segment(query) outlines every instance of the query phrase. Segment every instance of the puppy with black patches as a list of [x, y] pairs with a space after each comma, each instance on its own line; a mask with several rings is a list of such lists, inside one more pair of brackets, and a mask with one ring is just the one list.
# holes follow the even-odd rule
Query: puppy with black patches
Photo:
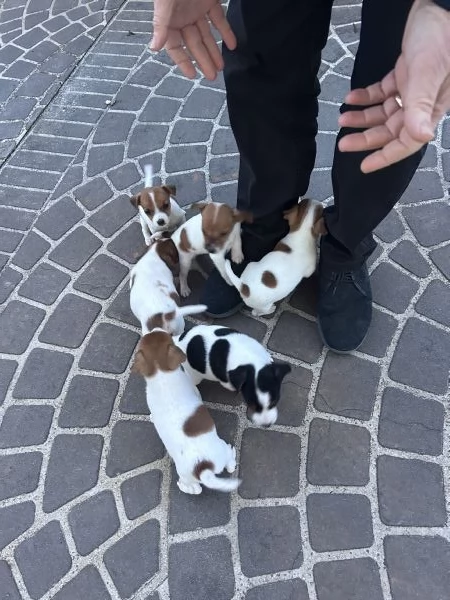
[[277, 405], [279, 401], [281, 385], [284, 378], [292, 369], [289, 364], [274, 362], [270, 354], [259, 342], [244, 334], [223, 326], [211, 325], [197, 325], [174, 339], [175, 343], [186, 355], [184, 366], [196, 386], [204, 379], [219, 382], [223, 387], [232, 391], [240, 391], [247, 405], [247, 415], [254, 424], [267, 427], [275, 423], [278, 416]]
[[241, 263], [243, 259], [241, 240], [241, 222], [252, 222], [253, 218], [249, 212], [233, 209], [227, 205], [215, 202], [198, 202], [191, 206], [200, 210], [200, 214], [194, 216], [176, 230], [172, 236], [173, 240], [177, 247], [180, 258], [180, 294], [185, 297], [191, 293], [186, 279], [194, 257], [203, 254], [208, 254], [219, 272], [230, 285], [225, 269], [225, 256], [230, 250], [232, 262]]
[[179, 335], [184, 331], [185, 325], [184, 316], [202, 313], [207, 309], [206, 305], [195, 305], [178, 307], [179, 297], [174, 283], [173, 272], [177, 271], [179, 262], [177, 250], [171, 239], [161, 239], [151, 245], [145, 254], [130, 271], [130, 308], [141, 324], [142, 336], [156, 327], [162, 328], [171, 334]]
[[231, 474], [236, 470], [236, 449], [218, 436], [215, 425], [206, 407], [203, 403], [199, 392], [188, 375], [181, 366], [186, 357], [182, 350], [175, 345], [170, 335], [161, 329], [156, 329], [143, 337], [136, 352], [133, 370], [145, 377], [147, 403], [157, 432], [171, 457], [174, 461], [179, 478], [178, 486], [181, 491], [188, 494], [201, 494], [203, 485], [211, 489], [227, 492], [235, 490], [240, 485], [240, 480], [235, 478], [223, 478], [216, 476], [225, 470]]

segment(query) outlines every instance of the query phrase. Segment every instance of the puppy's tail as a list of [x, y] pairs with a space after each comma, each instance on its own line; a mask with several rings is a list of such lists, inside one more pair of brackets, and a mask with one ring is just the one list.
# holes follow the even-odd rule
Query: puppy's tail
[[204, 469], [199, 475], [199, 481], [203, 484], [208, 488], [216, 490], [225, 492], [229, 492], [233, 491], [238, 488], [242, 480], [235, 478], [225, 478], [217, 477], [212, 470], [208, 469]]
[[203, 312], [207, 309], [207, 305], [199, 304], [197, 305], [189, 305], [183, 306], [178, 308], [178, 314], [183, 317], [186, 316], [194, 314], [198, 314]]
[[225, 269], [228, 276], [233, 285], [235, 286], [237, 290], [241, 293], [241, 281], [239, 277], [235, 275], [231, 267], [231, 264], [229, 260], [225, 260]]
[[146, 164], [145, 166], [144, 164], [145, 187], [152, 187], [153, 183], [153, 166], [150, 164]]

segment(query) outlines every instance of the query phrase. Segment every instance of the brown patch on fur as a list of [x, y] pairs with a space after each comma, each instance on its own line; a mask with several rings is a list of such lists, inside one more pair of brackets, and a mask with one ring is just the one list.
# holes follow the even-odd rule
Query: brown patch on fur
[[186, 356], [183, 351], [174, 344], [171, 335], [163, 331], [153, 331], [143, 336], [138, 347], [132, 369], [133, 372], [138, 373], [146, 377], [151, 377], [159, 370], [166, 372], [174, 371], [186, 360]]
[[214, 422], [206, 406], [201, 404], [191, 416], [184, 422], [183, 429], [184, 433], [189, 437], [195, 437], [211, 431], [215, 428]]
[[248, 285], [246, 284], [242, 284], [240, 290], [241, 295], [245, 297], [249, 297], [250, 295], [250, 289]]
[[284, 217], [289, 223], [290, 231], [291, 232], [297, 231], [300, 227], [307, 213], [310, 202], [308, 199], [302, 199], [301, 202], [289, 210], [283, 213]]
[[179, 306], [180, 304], [180, 297], [178, 293], [176, 292], [171, 292], [169, 295], [172, 300]]
[[156, 186], [142, 189], [139, 193], [131, 197], [130, 201], [135, 207], [142, 206], [146, 214], [152, 219], [156, 209], [169, 215], [171, 211], [170, 198], [175, 192], [175, 188], [172, 186], [168, 186]]
[[204, 236], [206, 247], [212, 246], [217, 250], [222, 249], [226, 243], [236, 223], [245, 221], [250, 223], [254, 220], [250, 212], [233, 209], [225, 204], [212, 202], [210, 203], [197, 203], [196, 207], [199, 208], [202, 215], [202, 232]]
[[172, 239], [161, 239], [156, 242], [156, 251], [159, 256], [165, 263], [169, 267], [172, 272], [174, 272], [178, 269], [179, 263], [179, 256], [178, 251], [175, 244]]
[[277, 280], [275, 276], [272, 272], [268, 271], [264, 271], [262, 275], [262, 276], [261, 280], [264, 285], [270, 288], [275, 288], [277, 285]]
[[147, 327], [150, 331], [156, 328], [163, 328], [164, 323], [164, 319], [162, 311], [148, 318], [146, 323]]
[[312, 230], [312, 234], [317, 237], [321, 235], [325, 235], [328, 233], [323, 215], [324, 210], [322, 205], [316, 205], [314, 208], [314, 214]]
[[180, 233], [180, 250], [181, 250], [186, 253], [191, 251], [192, 249], [192, 245], [191, 245], [185, 228], [183, 228]]
[[175, 317], [176, 313], [175, 311], [171, 311], [164, 314], [164, 320], [167, 321], [173, 320]]
[[278, 251], [286, 253], [290, 253], [292, 252], [292, 248], [284, 242], [280, 241], [281, 242], [278, 242], [274, 249], [274, 251]]
[[196, 479], [199, 480], [201, 475], [205, 470], [209, 470], [214, 471], [215, 467], [213, 463], [211, 461], [207, 460], [202, 460], [196, 465], [193, 471], [193, 474]]

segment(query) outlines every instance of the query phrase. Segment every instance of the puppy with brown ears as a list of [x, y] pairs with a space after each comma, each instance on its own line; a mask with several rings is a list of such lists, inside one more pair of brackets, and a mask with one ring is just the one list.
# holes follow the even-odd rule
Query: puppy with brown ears
[[176, 230], [172, 236], [174, 242], [178, 250], [180, 259], [180, 292], [182, 296], [187, 296], [191, 293], [187, 283], [187, 276], [194, 257], [203, 254], [208, 254], [223, 278], [231, 285], [225, 270], [225, 256], [230, 250], [232, 262], [241, 263], [243, 259], [241, 240], [241, 222], [251, 223], [254, 219], [250, 212], [233, 209], [225, 204], [214, 202], [198, 202], [191, 206], [200, 210], [200, 214], [194, 216]]
[[178, 253], [172, 239], [162, 239], [153, 243], [144, 255], [130, 271], [130, 307], [133, 313], [140, 322], [143, 336], [154, 328], [159, 327], [175, 335], [181, 334], [185, 327], [184, 316], [203, 312], [208, 308], [204, 305], [178, 306], [179, 297], [174, 284], [173, 273], [177, 271], [179, 262]]
[[241, 481], [237, 479], [216, 477], [225, 470], [231, 474], [236, 468], [236, 450], [219, 437], [215, 425], [196, 388], [188, 374], [180, 366], [186, 359], [185, 353], [174, 344], [170, 335], [161, 329], [156, 329], [141, 338], [135, 357], [133, 371], [142, 375], [146, 381], [146, 396], [153, 423], [170, 456], [174, 461], [179, 478], [178, 483], [180, 490], [188, 494], [201, 494], [202, 484], [211, 489], [227, 492], [237, 489]]
[[235, 275], [228, 260], [224, 263], [228, 277], [239, 292], [245, 304], [253, 309], [252, 313], [256, 316], [272, 314], [276, 308], [275, 303], [284, 298], [296, 288], [303, 278], [309, 277], [315, 272], [317, 261], [317, 250], [316, 245], [317, 237], [327, 233], [323, 217], [323, 207], [321, 203], [304, 198], [300, 203], [284, 213], [284, 218], [289, 221], [290, 231], [276, 246], [273, 251], [269, 253], [257, 262], [250, 262], [239, 277]]

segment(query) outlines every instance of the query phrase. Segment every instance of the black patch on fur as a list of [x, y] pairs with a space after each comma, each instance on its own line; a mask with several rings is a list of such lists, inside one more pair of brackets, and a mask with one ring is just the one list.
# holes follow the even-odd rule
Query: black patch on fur
[[240, 391], [248, 407], [255, 412], [261, 412], [263, 408], [259, 403], [256, 393], [255, 376], [255, 370], [254, 365], [250, 364], [242, 365], [228, 372], [230, 383], [239, 391]]
[[186, 349], [186, 353], [187, 359], [191, 367], [200, 373], [205, 374], [206, 370], [206, 350], [203, 338], [201, 335], [195, 335], [189, 342]]
[[182, 341], [187, 335], [190, 331], [190, 329], [186, 329], [179, 337], [179, 341]]
[[235, 330], [231, 328], [224, 327], [216, 330], [214, 333], [217, 337], [221, 337], [226, 336], [237, 332]]
[[269, 406], [271, 409], [279, 403], [281, 383], [283, 379], [291, 370], [290, 365], [283, 363], [273, 363], [266, 365], [258, 372], [257, 381], [258, 388], [263, 392], [268, 392], [270, 397]]
[[223, 382], [228, 382], [227, 367], [230, 344], [226, 339], [219, 339], [211, 346], [209, 357], [209, 363], [212, 372], [217, 379]]

